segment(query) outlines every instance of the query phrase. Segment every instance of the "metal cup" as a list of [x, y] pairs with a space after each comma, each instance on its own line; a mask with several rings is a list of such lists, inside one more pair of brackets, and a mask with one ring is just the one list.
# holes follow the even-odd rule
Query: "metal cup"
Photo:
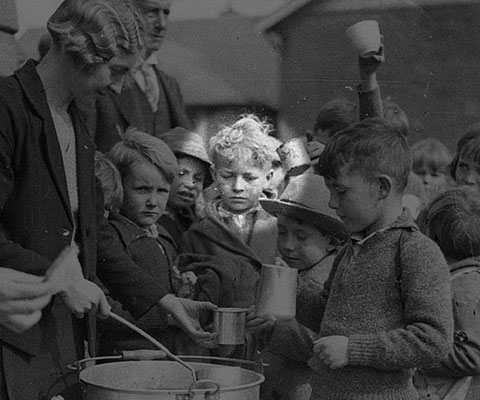
[[245, 332], [246, 314], [247, 310], [244, 308], [219, 308], [214, 311], [213, 317], [214, 328], [214, 332], [217, 333], [217, 343], [223, 345], [232, 345], [243, 344], [245, 341]]
[[310, 166], [311, 161], [309, 156], [306, 150], [303, 142], [301, 138], [292, 138], [280, 146], [276, 151], [280, 158], [283, 164], [284, 169], [289, 176], [296, 176], [301, 174], [305, 172]]
[[255, 302], [255, 312], [257, 316], [268, 317], [277, 320], [286, 320], [295, 318], [296, 312], [297, 269], [267, 264], [262, 265], [260, 281]]

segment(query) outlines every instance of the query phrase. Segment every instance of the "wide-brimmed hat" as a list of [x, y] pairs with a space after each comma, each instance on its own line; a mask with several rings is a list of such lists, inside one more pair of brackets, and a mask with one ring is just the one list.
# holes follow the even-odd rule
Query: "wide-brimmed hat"
[[160, 138], [167, 144], [177, 157], [182, 155], [196, 158], [206, 165], [206, 174], [204, 184], [205, 187], [212, 183], [212, 178], [210, 172], [211, 161], [209, 159], [206, 149], [203, 137], [199, 134], [190, 131], [182, 127], [176, 127], [160, 135]]
[[261, 206], [269, 213], [275, 216], [282, 215], [298, 219], [305, 222], [312, 224], [319, 228], [323, 232], [334, 236], [345, 241], [349, 235], [345, 226], [332, 209], [328, 206], [329, 198], [329, 192], [325, 184], [323, 177], [313, 174], [303, 174], [292, 178], [279, 199], [260, 199]]

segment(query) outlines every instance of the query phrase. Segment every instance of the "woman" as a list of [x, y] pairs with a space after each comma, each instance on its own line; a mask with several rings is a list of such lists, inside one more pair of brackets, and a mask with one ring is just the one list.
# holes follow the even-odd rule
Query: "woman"
[[0, 331], [0, 398], [9, 400], [48, 399], [57, 394], [69, 399], [81, 399], [75, 374], [68, 373], [66, 366], [85, 355], [86, 340], [92, 353], [94, 349], [95, 319], [91, 312], [88, 318], [74, 319], [92, 310], [106, 317], [110, 311], [101, 289], [93, 283], [97, 256], [108, 261], [99, 275], [107, 280], [114, 275], [118, 278], [107, 282], [112, 292], [120, 297], [135, 288], [142, 287], [145, 293], [137, 298], [132, 312], [139, 316], [157, 302], [174, 315], [185, 329], [200, 338], [209, 335], [200, 330], [195, 318], [198, 308], [211, 308], [210, 304], [185, 304], [171, 295], [155, 293], [148, 277], [136, 273], [120, 250], [113, 246], [105, 223], [101, 219], [97, 249], [97, 217], [103, 215], [101, 201], [95, 203], [94, 162], [94, 145], [84, 125], [85, 115], [76, 107], [76, 102], [86, 96], [121, 90], [125, 74], [131, 70], [144, 48], [142, 23], [137, 10], [127, 0], [65, 0], [49, 19], [48, 28], [52, 38], [52, 47], [39, 65], [31, 60], [13, 75], [0, 81], [0, 266], [39, 276], [43, 276], [64, 248], [76, 243], [80, 249], [79, 260], [75, 255], [68, 267], [67, 282], [44, 310], [40, 322], [22, 334], [2, 327]]

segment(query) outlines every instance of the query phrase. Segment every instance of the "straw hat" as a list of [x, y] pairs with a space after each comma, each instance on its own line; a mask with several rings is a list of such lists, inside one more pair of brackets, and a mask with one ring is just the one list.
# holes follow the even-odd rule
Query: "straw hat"
[[182, 155], [196, 158], [206, 165], [206, 175], [204, 183], [205, 187], [212, 183], [212, 178], [210, 172], [211, 163], [206, 150], [205, 143], [202, 136], [196, 133], [189, 131], [182, 127], [176, 127], [158, 136], [167, 144], [177, 157]]
[[325, 184], [323, 177], [313, 174], [303, 174], [292, 178], [279, 199], [260, 199], [261, 206], [269, 213], [276, 216], [281, 215], [295, 218], [314, 225], [327, 234], [333, 235], [343, 240], [347, 239], [349, 235], [345, 226], [332, 209], [328, 207], [329, 197], [329, 192]]

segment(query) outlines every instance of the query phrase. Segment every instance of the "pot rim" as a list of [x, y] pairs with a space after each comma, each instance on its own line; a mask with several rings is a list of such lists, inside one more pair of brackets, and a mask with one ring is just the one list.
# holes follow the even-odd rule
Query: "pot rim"
[[[142, 361], [124, 361], [94, 365], [83, 369], [79, 374], [79, 379], [82, 384], [115, 392], [119, 392], [131, 394], [150, 394], [158, 392], [165, 394], [187, 394], [190, 392], [196, 394], [204, 394], [212, 391], [212, 388], [198, 389], [193, 389], [190, 391], [188, 387], [185, 389], [139, 389], [117, 388], [95, 382], [87, 381], [83, 375], [85, 372], [95, 368], [105, 368], [111, 365], [122, 363], [122, 364], [127, 363], [131, 364], [138, 363], [156, 363], [160, 362], [178, 365], [177, 361], [149, 360], [144, 360]], [[218, 393], [237, 391], [251, 388], [259, 385], [264, 382], [265, 378], [263, 375], [255, 371], [246, 369], [240, 367], [236, 367], [259, 378], [256, 381], [237, 386], [227, 387], [222, 387], [219, 385]], [[194, 363], [189, 364], [197, 366], [203, 366], [216, 365], [222, 367], [223, 365], [204, 363]]]

